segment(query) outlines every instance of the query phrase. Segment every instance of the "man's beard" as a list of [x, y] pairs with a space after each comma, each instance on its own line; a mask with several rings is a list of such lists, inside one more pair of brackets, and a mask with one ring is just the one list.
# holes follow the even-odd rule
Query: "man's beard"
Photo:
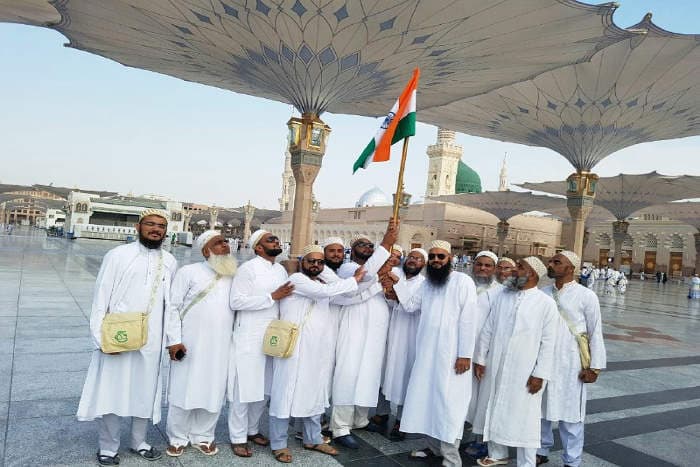
[[280, 248], [271, 248], [269, 249], [263, 246], [263, 249], [266, 255], [271, 257], [275, 257], [281, 254], [283, 250]]
[[355, 258], [366, 261], [367, 260], [372, 256], [372, 253], [364, 253], [356, 249], [353, 253]]
[[322, 271], [324, 269], [320, 268], [315, 271], [313, 271], [306, 267], [305, 267], [302, 263], [301, 268], [302, 273], [308, 277], [313, 278], [317, 277]]
[[212, 269], [218, 274], [224, 276], [232, 276], [236, 273], [237, 269], [237, 262], [234, 257], [229, 254], [225, 254], [221, 255], [209, 254], [211, 255], [207, 258], [207, 262]]
[[409, 266], [405, 263], [404, 262], [403, 269], [404, 273], [408, 275], [412, 275], [414, 276], [418, 274], [419, 274], [422, 269], [422, 267], [414, 266]]
[[144, 246], [149, 249], [156, 249], [160, 248], [165, 239], [165, 236], [158, 240], [152, 240], [147, 238], [140, 235], [139, 236], [139, 242]]
[[327, 266], [334, 271], [337, 271], [342, 264], [343, 264], [343, 260], [337, 261], [337, 262], [327, 259], [325, 261], [325, 265]]
[[494, 276], [482, 276], [474, 275], [473, 278], [474, 281], [477, 286], [482, 285], [490, 285], [494, 282], [495, 278]]
[[445, 285], [448, 279], [452, 269], [452, 265], [449, 262], [439, 268], [435, 268], [430, 264], [428, 264], [426, 270], [427, 274], [426, 276], [431, 284], [439, 287]]
[[529, 278], [528, 276], [524, 276], [520, 277], [510, 276], [504, 280], [503, 285], [511, 290], [522, 290]]

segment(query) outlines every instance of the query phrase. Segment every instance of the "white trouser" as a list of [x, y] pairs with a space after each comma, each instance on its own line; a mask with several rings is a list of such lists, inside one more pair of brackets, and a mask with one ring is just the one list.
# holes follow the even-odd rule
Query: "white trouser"
[[[114, 414], [106, 414], [97, 420], [98, 426], [99, 448], [100, 454], [112, 457], [117, 454], [120, 444], [120, 439], [121, 417]], [[135, 417], [131, 417], [131, 448], [137, 450], [145, 449], [150, 450], [151, 446], [145, 442], [149, 419]]]
[[367, 407], [349, 405], [347, 406], [333, 406], [330, 427], [333, 433], [334, 438], [350, 434], [350, 429], [365, 428], [369, 423], [368, 414], [370, 409]]
[[[568, 423], [570, 422], [558, 421], [559, 431], [563, 449], [562, 454], [562, 463], [574, 467], [579, 467], [582, 461], [582, 456], [584, 444], [584, 422]], [[550, 450], [554, 444], [554, 438], [552, 428], [552, 421], [541, 419], [541, 447], [537, 452], [538, 455], [548, 456]]]
[[461, 467], [462, 463], [458, 448], [460, 444], [460, 440], [457, 440], [452, 444], [430, 437], [426, 437], [428, 447], [434, 454], [443, 456], [442, 466], [447, 467]]
[[[517, 447], [517, 467], [536, 467], [536, 460], [537, 448], [527, 448]], [[492, 459], [504, 459], [509, 457], [507, 446], [496, 443], [492, 441], [488, 441], [488, 456]]]
[[166, 432], [170, 445], [179, 447], [186, 446], [190, 443], [194, 444], [209, 443], [213, 442], [215, 438], [215, 431], [220, 412], [215, 413], [209, 412], [204, 409], [194, 409], [186, 410], [170, 404], [166, 426]]

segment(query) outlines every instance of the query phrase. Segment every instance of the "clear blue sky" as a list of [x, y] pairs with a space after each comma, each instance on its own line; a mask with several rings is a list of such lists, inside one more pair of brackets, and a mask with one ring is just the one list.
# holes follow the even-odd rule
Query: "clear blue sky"
[[[28, 184], [37, 183], [131, 192], [136, 194], [159, 193], [181, 200], [232, 206], [244, 204], [248, 199], [260, 207], [276, 208], [280, 189], [287, 120], [293, 112], [291, 106], [216, 89], [141, 70], [131, 69], [95, 55], [63, 47], [67, 39], [53, 30], [0, 23], [0, 182]], [[379, 125], [375, 119], [325, 114], [322, 119], [333, 128], [329, 148], [315, 186], [316, 195], [324, 207], [350, 206], [366, 190], [376, 185], [387, 193], [393, 192], [399, 157], [350, 178], [352, 163]], [[514, 182], [562, 179], [572, 172], [571, 166], [553, 151], [459, 135], [458, 142], [464, 146], [464, 161], [480, 173], [485, 189], [497, 189], [499, 166], [504, 153], [508, 152], [509, 179]], [[697, 162], [700, 151], [700, 136], [684, 139], [638, 145], [615, 153], [596, 167], [597, 174], [638, 173], [654, 170], [670, 174], [700, 174]], [[700, 0], [622, 0], [614, 19], [622, 28], [636, 23], [650, 10], [657, 24], [673, 32], [700, 33]], [[433, 143], [437, 132], [433, 126], [419, 125], [417, 136], [411, 140], [407, 170], [407, 191], [421, 197], [424, 192], [427, 167], [426, 146]]]

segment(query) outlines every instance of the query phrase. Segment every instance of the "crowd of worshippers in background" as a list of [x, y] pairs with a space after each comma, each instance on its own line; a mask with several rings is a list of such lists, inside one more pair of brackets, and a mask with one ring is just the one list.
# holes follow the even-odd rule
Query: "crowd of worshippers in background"
[[[178, 268], [174, 256], [160, 248], [168, 227], [165, 213], [155, 210], [143, 211], [137, 226], [140, 241], [115, 247], [105, 255], [96, 283], [89, 327], [95, 346], [79, 405], [77, 419], [98, 421], [98, 464], [119, 465], [120, 420], [131, 417], [130, 452], [149, 460], [159, 459], [163, 453], [146, 441], [147, 425], [161, 421], [161, 394], [167, 394], [167, 456], [179, 457], [190, 447], [209, 457], [219, 453], [214, 431], [226, 401], [230, 449], [239, 457], [253, 457], [253, 445], [270, 447], [270, 462], [293, 463], [288, 433], [300, 440], [304, 449], [333, 457], [340, 449], [358, 449], [362, 442], [353, 434], [357, 429], [382, 432], [393, 440], [424, 437], [427, 447], [408, 454], [415, 459], [441, 458], [442, 466], [461, 466], [460, 449], [484, 466], [509, 464], [509, 447], [514, 449], [519, 467], [544, 464], [554, 443], [552, 423], [558, 422], [564, 465], [580, 466], [583, 449], [587, 383], [594, 383], [607, 364], [597, 295], [578, 282], [580, 260], [573, 252], [561, 251], [545, 263], [533, 256], [514, 261], [484, 250], [473, 258], [471, 276], [453, 270], [450, 243], [439, 240], [405, 252], [396, 244], [400, 225], [392, 219], [379, 246], [361, 235], [350, 242], [351, 258], [345, 262], [345, 245], [339, 237], [304, 247], [298, 272], [289, 275], [276, 259], [282, 251], [278, 236], [261, 229], [252, 234], [248, 243], [255, 256], [238, 267], [226, 239], [216, 229], [202, 233], [193, 244], [206, 260]], [[103, 352], [101, 330], [106, 315], [147, 309], [147, 342], [138, 350], [114, 353]], [[262, 349], [271, 321], [294, 322], [299, 336], [290, 355], [270, 357]], [[268, 433], [261, 433], [261, 419], [268, 408]], [[555, 279], [552, 285], [539, 288], [546, 276]], [[161, 365], [162, 355], [169, 355], [169, 369]], [[584, 362], [583, 338], [589, 358]]]

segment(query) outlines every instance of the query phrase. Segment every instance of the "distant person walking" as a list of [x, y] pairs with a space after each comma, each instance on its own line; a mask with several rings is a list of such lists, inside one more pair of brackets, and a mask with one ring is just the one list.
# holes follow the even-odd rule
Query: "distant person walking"
[[689, 299], [700, 299], [700, 277], [698, 274], [694, 274], [690, 281], [691, 283], [688, 296]]

